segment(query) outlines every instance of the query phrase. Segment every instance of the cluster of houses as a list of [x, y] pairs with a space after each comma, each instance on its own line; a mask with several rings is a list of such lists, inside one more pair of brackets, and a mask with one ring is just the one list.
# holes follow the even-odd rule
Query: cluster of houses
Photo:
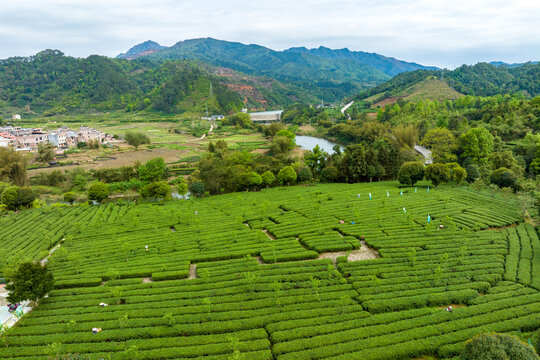
[[12, 147], [18, 150], [24, 150], [31, 151], [37, 149], [38, 145], [42, 143], [48, 143], [59, 149], [65, 149], [76, 146], [80, 142], [98, 141], [100, 144], [111, 140], [108, 135], [96, 129], [89, 127], [82, 126], [76, 131], [64, 126], [52, 131], [46, 131], [41, 128], [24, 128], [16, 126], [9, 126], [7, 127], [0, 127], [0, 147]]

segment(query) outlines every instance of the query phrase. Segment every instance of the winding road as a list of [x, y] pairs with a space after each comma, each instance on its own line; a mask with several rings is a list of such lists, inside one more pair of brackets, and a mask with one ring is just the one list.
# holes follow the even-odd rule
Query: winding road
[[432, 154], [431, 150], [428, 149], [420, 146], [419, 145], [415, 145], [414, 148], [414, 150], [421, 154], [425, 159], [425, 164], [431, 164], [433, 163]]

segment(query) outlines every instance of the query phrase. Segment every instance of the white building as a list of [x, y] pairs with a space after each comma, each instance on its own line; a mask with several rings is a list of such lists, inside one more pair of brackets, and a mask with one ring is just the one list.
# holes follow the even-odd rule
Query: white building
[[275, 111], [271, 111], [259, 112], [250, 113], [251, 121], [255, 123], [263, 124], [267, 125], [272, 123], [273, 122], [281, 121], [281, 116], [283, 112], [283, 110], [279, 110]]

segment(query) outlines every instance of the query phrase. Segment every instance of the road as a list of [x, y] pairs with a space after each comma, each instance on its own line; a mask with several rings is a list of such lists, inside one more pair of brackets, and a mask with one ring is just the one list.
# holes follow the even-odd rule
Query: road
[[431, 150], [425, 148], [418, 145], [414, 145], [414, 150], [421, 154], [425, 159], [425, 164], [431, 164], [433, 163], [432, 154]]
[[[355, 101], [351, 101], [351, 102], [345, 105], [341, 110], [342, 114], [346, 115], [345, 114], [345, 112], [354, 102]], [[350, 115], [347, 114], [347, 116], [350, 120]]]

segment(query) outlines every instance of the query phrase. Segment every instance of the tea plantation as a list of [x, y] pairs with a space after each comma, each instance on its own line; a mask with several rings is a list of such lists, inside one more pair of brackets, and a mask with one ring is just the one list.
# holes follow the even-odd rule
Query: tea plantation
[[[366, 184], [335, 184], [269, 189], [254, 193], [238, 193], [193, 200], [140, 204], [116, 204], [36, 209], [0, 219], [0, 246], [7, 255], [18, 253], [37, 259], [61, 240], [62, 244], [49, 261], [57, 285], [48, 298], [10, 330], [0, 344], [0, 359], [45, 359], [71, 353], [86, 359], [280, 359], [405, 359], [429, 356], [447, 360], [460, 354], [466, 340], [477, 334], [495, 331], [527, 335], [540, 327], [540, 243], [536, 228], [523, 222], [517, 203], [509, 196], [476, 192], [468, 187], [408, 188], [401, 190], [393, 182]], [[362, 260], [354, 255], [370, 247], [372, 256]], [[94, 327], [103, 329], [98, 334], [91, 333]]]

